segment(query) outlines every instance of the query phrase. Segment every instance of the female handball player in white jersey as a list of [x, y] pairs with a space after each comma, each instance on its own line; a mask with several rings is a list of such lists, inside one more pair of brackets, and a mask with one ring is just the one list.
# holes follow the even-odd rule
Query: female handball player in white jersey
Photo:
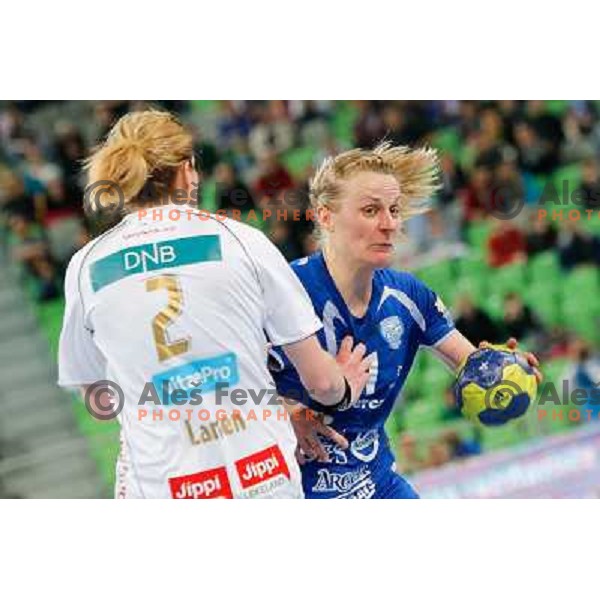
[[114, 210], [121, 202], [126, 214], [119, 223], [78, 251], [69, 264], [65, 282], [66, 305], [59, 351], [59, 385], [83, 388], [90, 407], [102, 407], [102, 391], [111, 390], [121, 426], [121, 451], [117, 466], [116, 496], [124, 498], [278, 498], [303, 497], [300, 475], [294, 456], [296, 442], [288, 415], [278, 402], [266, 364], [266, 338], [282, 347], [314, 398], [324, 406], [345, 408], [358, 398], [368, 378], [369, 360], [364, 358], [364, 347], [347, 341], [336, 359], [322, 349], [314, 334], [322, 327], [305, 290], [276, 248], [259, 231], [237, 222], [200, 211], [191, 202], [199, 184], [194, 165], [191, 136], [171, 114], [157, 111], [140, 111], [123, 116], [87, 162], [89, 190], [104, 186], [104, 195], [95, 209]]

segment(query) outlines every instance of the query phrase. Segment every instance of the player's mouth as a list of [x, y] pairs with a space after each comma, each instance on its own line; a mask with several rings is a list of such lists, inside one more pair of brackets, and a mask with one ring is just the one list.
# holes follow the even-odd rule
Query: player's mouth
[[392, 252], [394, 249], [394, 245], [391, 243], [379, 243], [377, 244], [373, 244], [372, 247], [375, 250], [381, 252]]

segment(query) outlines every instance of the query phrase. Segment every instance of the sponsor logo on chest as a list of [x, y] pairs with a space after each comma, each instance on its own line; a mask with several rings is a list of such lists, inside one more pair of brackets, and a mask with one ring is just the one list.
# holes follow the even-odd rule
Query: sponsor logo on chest
[[379, 326], [381, 334], [392, 350], [396, 350], [400, 347], [404, 331], [404, 327], [399, 317], [395, 315], [382, 319]]
[[374, 429], [366, 432], [358, 434], [352, 442], [350, 446], [350, 451], [355, 457], [363, 462], [371, 462], [375, 457], [379, 449], [380, 441], [379, 432]]

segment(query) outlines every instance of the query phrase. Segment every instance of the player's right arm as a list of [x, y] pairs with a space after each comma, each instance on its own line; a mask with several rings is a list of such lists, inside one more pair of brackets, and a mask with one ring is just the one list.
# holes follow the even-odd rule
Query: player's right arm
[[369, 371], [370, 359], [364, 359], [366, 349], [363, 344], [358, 344], [353, 350], [351, 337], [345, 338], [336, 358], [332, 356], [322, 348], [316, 336], [312, 335], [308, 338], [296, 343], [284, 345], [283, 349], [298, 373], [304, 387], [315, 400], [325, 406], [335, 405], [343, 398], [345, 391], [345, 379], [348, 383], [353, 401], [359, 397], [369, 377]]
[[254, 232], [252, 252], [257, 266], [266, 309], [264, 327], [272, 344], [282, 348], [297, 371], [303, 386], [317, 402], [326, 406], [334, 406], [344, 400], [349, 390], [352, 401], [358, 398], [368, 379], [370, 360], [364, 358], [365, 348], [361, 343], [352, 350], [352, 340], [348, 339], [336, 359], [323, 350], [315, 334], [323, 325], [315, 313], [312, 303], [301, 282], [278, 250], [262, 233]]

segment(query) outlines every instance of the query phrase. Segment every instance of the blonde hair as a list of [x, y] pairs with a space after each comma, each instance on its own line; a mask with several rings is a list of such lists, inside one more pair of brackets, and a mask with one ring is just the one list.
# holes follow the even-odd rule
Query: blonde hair
[[123, 208], [130, 205], [160, 202], [168, 193], [175, 177], [177, 169], [185, 160], [190, 160], [193, 155], [192, 137], [174, 115], [168, 112], [156, 110], [144, 110], [132, 112], [124, 116], [113, 126], [104, 143], [95, 149], [84, 165], [88, 175], [88, 189], [100, 183], [105, 183], [107, 200], [103, 199], [101, 207], [89, 204], [86, 208], [97, 211], [101, 209], [113, 210], [118, 203], [124, 204]]
[[400, 213], [403, 221], [415, 215], [427, 211], [428, 207], [425, 202], [439, 187], [438, 181], [439, 165], [437, 151], [430, 148], [412, 149], [406, 146], [395, 146], [385, 141], [380, 143], [373, 149], [356, 148], [325, 159], [319, 167], [310, 182], [309, 191], [310, 203], [315, 210], [322, 207], [327, 207], [333, 210], [339, 205], [341, 190], [339, 183], [360, 172], [372, 172], [393, 175], [399, 183], [401, 194]]

